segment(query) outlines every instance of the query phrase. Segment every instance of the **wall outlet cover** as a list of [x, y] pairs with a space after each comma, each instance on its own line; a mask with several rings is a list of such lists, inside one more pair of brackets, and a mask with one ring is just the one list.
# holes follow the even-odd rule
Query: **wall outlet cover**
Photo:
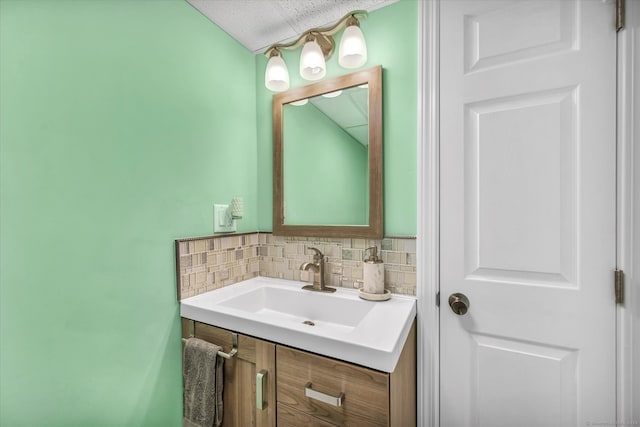
[[214, 204], [214, 233], [222, 233], [235, 232], [237, 229], [236, 224], [236, 220], [230, 218], [227, 214], [228, 209], [229, 205]]

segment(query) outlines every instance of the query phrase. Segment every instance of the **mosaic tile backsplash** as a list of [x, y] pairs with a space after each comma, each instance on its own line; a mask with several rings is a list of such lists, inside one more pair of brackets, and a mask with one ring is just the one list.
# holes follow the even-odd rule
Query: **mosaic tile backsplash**
[[412, 238], [387, 238], [380, 240], [274, 236], [270, 233], [250, 233], [252, 234], [217, 236], [180, 240], [176, 241], [178, 298], [182, 299], [258, 276], [313, 282], [313, 274], [300, 270], [300, 265], [313, 259], [312, 251], [308, 251], [307, 247], [314, 247], [320, 250], [328, 259], [325, 265], [325, 276], [327, 285], [337, 287], [357, 288], [362, 287], [364, 250], [371, 246], [377, 246], [380, 251], [380, 255], [385, 264], [385, 288], [396, 294], [416, 295], [416, 240]]

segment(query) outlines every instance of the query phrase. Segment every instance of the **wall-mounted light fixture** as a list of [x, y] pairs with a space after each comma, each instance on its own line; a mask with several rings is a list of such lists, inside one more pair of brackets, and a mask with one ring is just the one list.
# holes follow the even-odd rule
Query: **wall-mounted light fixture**
[[334, 35], [344, 28], [339, 48], [339, 64], [345, 68], [356, 68], [364, 65], [367, 59], [367, 52], [365, 39], [359, 27], [359, 19], [367, 18], [367, 11], [359, 10], [348, 13], [332, 26], [324, 28], [314, 28], [304, 33], [296, 40], [286, 44], [276, 44], [268, 48], [264, 54], [269, 58], [265, 73], [265, 86], [270, 90], [277, 92], [286, 91], [289, 87], [289, 74], [285, 63], [281, 55], [281, 50], [293, 50], [303, 45], [300, 61], [300, 74], [302, 78], [313, 81], [323, 78], [326, 74], [326, 60], [330, 58], [335, 49]]

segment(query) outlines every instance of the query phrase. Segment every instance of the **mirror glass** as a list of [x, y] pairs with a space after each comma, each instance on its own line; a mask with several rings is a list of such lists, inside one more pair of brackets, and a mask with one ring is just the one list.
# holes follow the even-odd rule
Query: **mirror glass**
[[[284, 224], [297, 225], [315, 224], [322, 225], [367, 225], [369, 219], [368, 190], [368, 85], [364, 84], [285, 104], [283, 108], [283, 177]], [[309, 186], [312, 181], [318, 184]]]
[[274, 95], [274, 234], [309, 236], [382, 238], [381, 154], [381, 66]]

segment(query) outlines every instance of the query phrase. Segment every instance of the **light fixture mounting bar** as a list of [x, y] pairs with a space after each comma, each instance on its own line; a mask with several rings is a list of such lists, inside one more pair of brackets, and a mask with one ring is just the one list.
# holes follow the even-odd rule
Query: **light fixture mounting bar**
[[314, 37], [321, 48], [326, 60], [330, 57], [334, 50], [336, 44], [333, 40], [333, 36], [349, 24], [352, 24], [354, 20], [358, 23], [358, 19], [365, 19], [369, 16], [366, 10], [356, 10], [345, 15], [335, 24], [331, 26], [313, 28], [305, 32], [297, 39], [289, 43], [281, 44], [275, 44], [269, 47], [265, 52], [265, 57], [271, 58], [271, 51], [290, 50], [295, 49], [306, 42], [309, 37]]

